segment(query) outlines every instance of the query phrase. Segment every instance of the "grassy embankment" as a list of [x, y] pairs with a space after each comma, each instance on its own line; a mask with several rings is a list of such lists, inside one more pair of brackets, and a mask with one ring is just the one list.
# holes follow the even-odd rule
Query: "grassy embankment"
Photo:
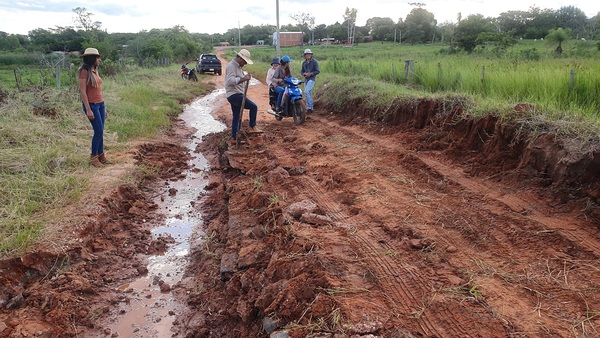
[[[89, 166], [89, 149], [92, 132], [90, 124], [83, 114], [77, 88], [64, 85], [59, 89], [48, 87], [20, 92], [10, 89], [14, 83], [13, 68], [7, 67], [2, 70], [0, 86], [3, 98], [0, 109], [0, 256], [21, 251], [42, 237], [47, 223], [70, 215], [58, 215], [53, 211], [76, 202], [94, 187], [89, 186], [89, 179], [98, 169]], [[103, 90], [109, 115], [105, 132], [105, 144], [108, 152], [126, 151], [134, 140], [154, 137], [170, 124], [171, 118], [182, 112], [182, 104], [210, 90], [205, 85], [182, 80], [179, 76], [179, 65], [169, 67], [149, 69], [132, 69], [114, 76], [104, 76]], [[139, 174], [131, 171], [116, 179], [133, 180]]]
[[[322, 72], [318, 79], [315, 91], [320, 101], [344, 111], [345, 102], [363, 102], [366, 108], [386, 107], [400, 98], [409, 101], [422, 98], [458, 100], [471, 103], [465, 109], [467, 113], [476, 116], [493, 113], [510, 119], [535, 120], [535, 125], [553, 125], [556, 131], [585, 139], [600, 138], [600, 63], [596, 62], [600, 54], [595, 42], [571, 41], [563, 45], [565, 52], [562, 57], [555, 57], [554, 47], [539, 41], [522, 41], [501, 53], [490, 50], [472, 54], [446, 54], [447, 46], [438, 45], [424, 46], [373, 43], [361, 44], [353, 47], [335, 46], [311, 46]], [[263, 81], [271, 59], [277, 53], [273, 47], [252, 48], [253, 59], [258, 62], [248, 68]], [[292, 65], [293, 74], [299, 76], [303, 47], [287, 47], [281, 49], [282, 55], [289, 55], [294, 61]], [[536, 106], [536, 111], [525, 115], [513, 115], [513, 107], [520, 103], [528, 103]], [[413, 72], [405, 73], [406, 60], [414, 60]], [[333, 95], [325, 95], [325, 84], [328, 93]]]

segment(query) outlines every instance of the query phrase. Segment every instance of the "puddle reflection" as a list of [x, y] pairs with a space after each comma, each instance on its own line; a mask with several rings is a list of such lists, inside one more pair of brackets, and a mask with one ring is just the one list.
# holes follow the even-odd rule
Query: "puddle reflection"
[[[196, 129], [195, 133], [187, 147], [191, 156], [190, 169], [185, 172], [185, 178], [175, 182], [170, 182], [165, 188], [163, 196], [156, 199], [159, 209], [166, 217], [164, 224], [153, 229], [152, 234], [155, 239], [164, 236], [172, 238], [174, 242], [169, 245], [169, 249], [162, 255], [151, 256], [148, 260], [148, 274], [128, 284], [119, 286], [117, 290], [128, 294], [129, 302], [123, 305], [109, 328], [120, 337], [170, 337], [176, 304], [169, 288], [181, 280], [187, 263], [191, 234], [195, 232], [200, 236], [204, 236], [196, 227], [202, 224], [202, 214], [193, 207], [200, 195], [204, 194], [207, 181], [208, 162], [203, 155], [194, 151], [204, 135], [224, 130], [226, 126], [212, 117], [211, 113], [219, 96], [224, 94], [224, 89], [219, 89], [187, 105], [180, 117], [187, 125]], [[173, 189], [177, 190], [175, 194], [169, 194]]]

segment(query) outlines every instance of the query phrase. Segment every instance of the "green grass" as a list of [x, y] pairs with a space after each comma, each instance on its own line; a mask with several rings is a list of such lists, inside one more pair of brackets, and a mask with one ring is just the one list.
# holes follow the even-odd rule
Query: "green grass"
[[[493, 113], [512, 117], [512, 108], [519, 103], [533, 104], [540, 119], [568, 124], [572, 131], [591, 132], [596, 136], [600, 134], [600, 64], [597, 60], [600, 54], [594, 42], [570, 41], [564, 44], [565, 53], [559, 58], [554, 53], [554, 47], [541, 41], [521, 41], [505, 51], [499, 51], [489, 47], [472, 54], [448, 54], [448, 45], [404, 45], [388, 43], [366, 43], [351, 47], [337, 46], [311, 46], [314, 56], [319, 62], [321, 70], [315, 89], [315, 95], [319, 101], [342, 110], [344, 103], [359, 102], [366, 107], [385, 107], [395, 99], [397, 104], [404, 100], [411, 101], [417, 98], [452, 98], [471, 103], [466, 112], [476, 115]], [[264, 81], [272, 57], [277, 56], [274, 47], [252, 48], [252, 57], [256, 64], [247, 67], [255, 76]], [[303, 47], [285, 47], [281, 49], [281, 55], [289, 55], [294, 61], [291, 66], [294, 75], [299, 76]], [[405, 72], [406, 60], [414, 60], [413, 72]], [[575, 74], [571, 86], [571, 70]]]
[[[83, 114], [77, 88], [72, 86], [57, 89], [52, 86], [20, 92], [12, 91], [0, 105], [0, 255], [13, 253], [25, 249], [43, 235], [49, 211], [77, 201], [88, 187], [89, 167], [89, 146], [92, 133], [91, 126]], [[103, 90], [109, 118], [106, 124], [105, 145], [111, 149], [127, 149], [128, 142], [141, 138], [151, 138], [170, 125], [171, 118], [182, 112], [182, 104], [187, 102], [211, 89], [202, 84], [184, 81], [180, 78], [178, 64], [169, 67], [148, 69], [134, 69], [110, 77], [104, 76]], [[38, 114], [34, 114], [35, 107]]]

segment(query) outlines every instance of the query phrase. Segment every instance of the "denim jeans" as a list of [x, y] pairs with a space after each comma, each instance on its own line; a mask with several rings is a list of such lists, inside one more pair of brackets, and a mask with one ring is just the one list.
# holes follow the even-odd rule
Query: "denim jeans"
[[[91, 142], [91, 156], [96, 156], [104, 152], [103, 147], [103, 135], [106, 116], [105, 103], [101, 102], [99, 103], [90, 103], [90, 107], [92, 111], [94, 116], [94, 120], [89, 120], [94, 131]], [[86, 109], [82, 102], [83, 110], [84, 114], [88, 114], [87, 113]]]
[[[237, 93], [226, 98], [230, 104], [232, 111], [233, 116], [232, 121], [232, 130], [231, 137], [235, 139], [240, 128], [241, 122], [240, 110], [241, 108], [243, 98], [243, 94]], [[257, 105], [252, 101], [246, 97], [244, 108], [249, 110], [249, 115], [250, 119], [249, 124], [250, 127], [254, 127], [256, 125], [256, 121], [258, 109]]]
[[277, 86], [275, 87], [275, 91], [278, 95], [277, 98], [277, 108], [284, 108], [282, 107], [281, 106], [282, 98], [285, 91], [285, 87], [281, 86]]
[[307, 109], [313, 110], [313, 103], [312, 90], [315, 84], [315, 80], [307, 80], [305, 83], [305, 92], [304, 92], [306, 99]]

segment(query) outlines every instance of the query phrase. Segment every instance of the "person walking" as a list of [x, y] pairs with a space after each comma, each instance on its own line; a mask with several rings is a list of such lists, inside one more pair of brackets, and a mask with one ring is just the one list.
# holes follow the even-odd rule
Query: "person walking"
[[271, 107], [272, 110], [276, 110], [277, 106], [276, 105], [277, 92], [276, 94], [275, 89], [278, 83], [274, 82], [273, 77], [277, 68], [280, 64], [279, 58], [273, 58], [271, 64], [271, 68], [267, 71], [266, 82], [267, 85], [269, 89], [269, 103]]
[[258, 108], [256, 104], [247, 97], [244, 100], [245, 90], [244, 86], [249, 85], [248, 81], [252, 78], [251, 74], [244, 72], [242, 67], [248, 64], [253, 64], [250, 52], [246, 49], [241, 49], [233, 60], [228, 63], [226, 67], [225, 90], [227, 99], [231, 106], [232, 112], [231, 144], [235, 144], [238, 130], [239, 131], [241, 120], [242, 101], [244, 101], [244, 108], [249, 110], [250, 121], [249, 122], [250, 132], [255, 133], [262, 132], [257, 128], [256, 124]]
[[307, 108], [307, 113], [313, 113], [313, 88], [316, 82], [316, 77], [320, 72], [319, 65], [317, 60], [313, 58], [313, 52], [309, 49], [305, 49], [303, 55], [305, 60], [303, 62], [301, 66], [301, 75], [305, 78], [304, 82]]
[[98, 68], [102, 57], [96, 48], [87, 48], [81, 56], [83, 63], [77, 71], [78, 82], [83, 111], [87, 116], [93, 128], [93, 134], [91, 142], [91, 149], [90, 162], [93, 166], [98, 167], [111, 163], [106, 157], [104, 151], [104, 141], [103, 137], [105, 122], [108, 115], [103, 98], [102, 87], [103, 81], [98, 72]]

